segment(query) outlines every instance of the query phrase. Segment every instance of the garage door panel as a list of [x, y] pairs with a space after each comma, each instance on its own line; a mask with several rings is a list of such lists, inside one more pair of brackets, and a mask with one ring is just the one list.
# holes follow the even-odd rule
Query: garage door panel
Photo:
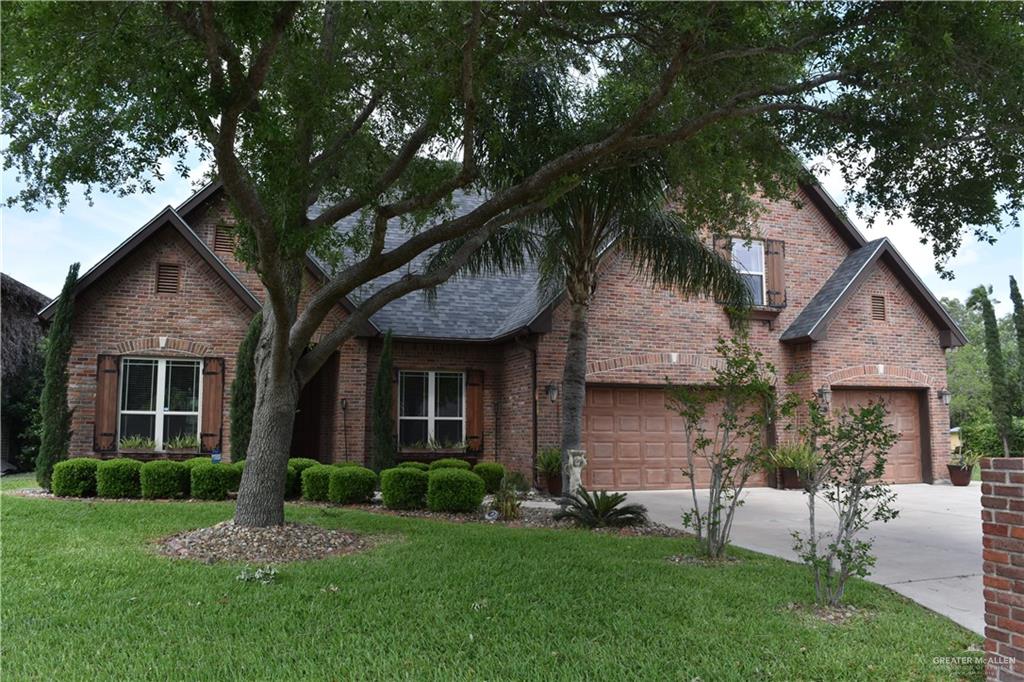
[[923, 481], [922, 452], [918, 393], [912, 390], [863, 389], [844, 389], [838, 388], [833, 390], [833, 411], [859, 408], [870, 403], [883, 403], [888, 413], [885, 420], [898, 434], [898, 439], [888, 454], [883, 480], [896, 483], [911, 483]]
[[[584, 447], [588, 454], [588, 464], [584, 472], [584, 484], [591, 489], [676, 489], [689, 487], [689, 481], [681, 472], [687, 463], [682, 418], [666, 408], [663, 387], [588, 388], [584, 419]], [[705, 466], [697, 471], [698, 486], [706, 487], [711, 479]], [[708, 412], [708, 428], [714, 428], [721, 414], [713, 405]], [[752, 477], [749, 485], [756, 486], [765, 484], [764, 474]]]

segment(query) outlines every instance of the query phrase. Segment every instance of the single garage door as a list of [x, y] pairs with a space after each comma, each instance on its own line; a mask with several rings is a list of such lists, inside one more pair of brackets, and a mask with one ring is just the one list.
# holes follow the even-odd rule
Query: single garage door
[[899, 435], [899, 439], [890, 452], [883, 479], [888, 482], [901, 483], [918, 483], [923, 481], [921, 425], [919, 399], [919, 393], [911, 390], [839, 389], [833, 387], [833, 410], [862, 406], [870, 402], [884, 401], [888, 413], [887, 422], [894, 427]]
[[[687, 463], [681, 419], [665, 407], [664, 389], [657, 387], [588, 387], [584, 415], [584, 446], [588, 460], [584, 472], [584, 485], [589, 489], [617, 490], [674, 489], [689, 487], [689, 481], [680, 473]], [[700, 487], [707, 487], [710, 476], [706, 468], [698, 468], [697, 482]], [[752, 476], [748, 486], [764, 485], [764, 474]], [[710, 425], [718, 423], [713, 409], [709, 409]]]

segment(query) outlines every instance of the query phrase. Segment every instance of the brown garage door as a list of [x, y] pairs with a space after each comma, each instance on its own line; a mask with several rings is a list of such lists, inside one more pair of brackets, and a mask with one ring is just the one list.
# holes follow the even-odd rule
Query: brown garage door
[[[689, 487], [689, 482], [680, 472], [687, 465], [681, 419], [666, 408], [663, 389], [644, 387], [588, 387], [584, 418], [584, 445], [588, 462], [584, 472], [584, 485], [589, 489], [622, 490], [655, 489], [673, 489]], [[697, 482], [700, 487], [708, 486], [709, 476], [707, 468], [698, 468]], [[764, 475], [755, 475], [748, 485], [764, 485]], [[714, 410], [709, 409], [709, 422], [712, 426], [718, 423]]]
[[887, 422], [894, 427], [899, 435], [899, 439], [890, 452], [883, 480], [898, 483], [911, 483], [922, 482], [922, 463], [921, 426], [918, 393], [910, 390], [850, 389], [833, 389], [833, 410], [861, 406], [871, 401], [884, 401], [888, 413]]

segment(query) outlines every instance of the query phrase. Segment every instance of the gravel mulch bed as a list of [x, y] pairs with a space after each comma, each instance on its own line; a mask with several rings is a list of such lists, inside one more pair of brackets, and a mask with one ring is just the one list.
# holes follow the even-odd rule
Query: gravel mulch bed
[[236, 526], [231, 519], [209, 527], [173, 535], [157, 542], [157, 552], [172, 558], [193, 560], [208, 564], [220, 561], [265, 564], [276, 564], [320, 559], [357, 552], [366, 549], [371, 543], [354, 533], [323, 528], [315, 525], [292, 523], [266, 528], [255, 528]]
[[670, 563], [682, 565], [701, 566], [707, 567], [726, 566], [733, 564], [740, 563], [740, 559], [733, 557], [725, 557], [717, 559], [712, 559], [704, 557], [699, 557], [691, 555], [673, 555], [666, 558]]
[[870, 611], [863, 609], [859, 609], [851, 605], [843, 605], [835, 607], [828, 607], [795, 603], [788, 603], [784, 609], [789, 612], [800, 615], [805, 618], [838, 626], [844, 625], [855, 619], [868, 618], [872, 615]]

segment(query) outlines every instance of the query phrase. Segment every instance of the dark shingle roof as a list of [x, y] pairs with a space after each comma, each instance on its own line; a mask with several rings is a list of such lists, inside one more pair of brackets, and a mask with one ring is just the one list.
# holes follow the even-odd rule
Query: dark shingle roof
[[824, 284], [791, 324], [781, 337], [782, 342], [806, 338], [812, 338], [816, 328], [822, 326], [830, 311], [836, 306], [843, 295], [852, 285], [857, 278], [878, 255], [887, 240], [883, 238], [871, 242], [851, 252]]
[[[372, 324], [382, 331], [391, 330], [395, 336], [410, 338], [485, 340], [501, 338], [525, 328], [551, 302], [542, 298], [536, 267], [531, 262], [520, 272], [456, 276], [436, 288], [432, 297], [421, 291], [411, 293], [390, 303], [371, 317]], [[379, 277], [350, 296], [357, 303], [411, 271], [419, 270], [429, 256], [429, 252], [415, 259], [406, 267]], [[476, 193], [457, 192], [453, 195], [451, 217], [466, 215], [480, 205], [486, 197]], [[412, 235], [396, 219], [390, 222], [385, 241], [385, 250], [396, 248]], [[360, 216], [354, 215], [340, 221], [335, 226], [339, 231], [348, 232], [358, 225]], [[321, 268], [330, 273], [330, 266], [321, 262]], [[310, 215], [317, 215], [315, 206]]]

